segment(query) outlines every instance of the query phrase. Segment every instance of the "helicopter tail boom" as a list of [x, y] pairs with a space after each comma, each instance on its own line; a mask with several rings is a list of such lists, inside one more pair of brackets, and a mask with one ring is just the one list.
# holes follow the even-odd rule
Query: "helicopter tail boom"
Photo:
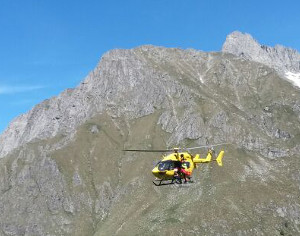
[[208, 153], [206, 158], [200, 158], [200, 156], [198, 153], [193, 160], [193, 162], [197, 164], [200, 163], [206, 163], [211, 162], [212, 157], [211, 153]]
[[222, 151], [217, 155], [219, 156], [215, 159], [211, 158], [213, 157], [211, 153], [212, 152], [208, 152], [207, 157], [205, 158], [200, 158], [200, 156], [198, 153], [193, 160], [194, 163], [197, 164], [204, 163], [208, 163], [212, 161], [216, 161], [219, 166], [223, 166], [222, 160], [224, 156], [224, 151]]

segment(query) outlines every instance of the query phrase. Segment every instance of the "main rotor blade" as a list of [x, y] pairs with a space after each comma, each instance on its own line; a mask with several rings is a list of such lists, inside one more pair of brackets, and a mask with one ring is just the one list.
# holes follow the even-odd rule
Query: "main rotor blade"
[[202, 148], [211, 147], [223, 145], [227, 144], [231, 144], [229, 143], [220, 143], [220, 144], [206, 145], [196, 147], [186, 148], [188, 150], [198, 149]]
[[133, 149], [126, 149], [122, 151], [135, 152], [171, 152], [174, 150], [147, 150]]

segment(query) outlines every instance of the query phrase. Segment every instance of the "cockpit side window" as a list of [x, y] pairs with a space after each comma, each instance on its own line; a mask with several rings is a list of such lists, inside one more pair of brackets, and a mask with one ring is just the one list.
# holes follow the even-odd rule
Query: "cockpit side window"
[[158, 169], [161, 171], [169, 170], [173, 170], [175, 168], [176, 164], [176, 162], [172, 161], [163, 161], [158, 164]]
[[161, 171], [167, 170], [169, 166], [169, 163], [167, 162], [160, 162], [158, 166], [158, 169]]

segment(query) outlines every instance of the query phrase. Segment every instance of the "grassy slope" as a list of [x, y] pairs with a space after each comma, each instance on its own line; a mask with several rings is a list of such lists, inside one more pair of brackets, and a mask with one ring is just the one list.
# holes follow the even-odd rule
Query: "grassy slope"
[[[299, 225], [294, 224], [295, 218], [293, 211], [299, 211], [297, 202], [299, 193], [294, 177], [297, 173], [296, 165], [300, 163], [297, 157], [279, 160], [267, 160], [254, 153], [245, 152], [232, 145], [225, 146], [226, 155], [224, 162], [224, 167], [220, 168], [213, 164], [200, 166], [194, 173], [195, 183], [181, 186], [174, 185], [157, 187], [152, 184], [151, 170], [154, 162], [160, 159], [158, 155], [139, 153], [121, 153], [122, 143], [143, 148], [163, 148], [167, 134], [157, 127], [158, 114], [154, 114], [130, 123], [130, 134], [126, 133], [127, 128], [123, 126], [122, 135], [106, 117], [97, 118], [81, 127], [78, 133], [78, 139], [70, 146], [52, 155], [59, 164], [63, 173], [67, 175], [73, 174], [76, 168], [88, 188], [84, 189], [77, 189], [76, 191], [89, 191], [93, 199], [100, 199], [107, 202], [107, 212], [101, 216], [95, 210], [93, 214], [78, 218], [79, 223], [88, 216], [94, 220], [92, 225], [83, 224], [87, 231], [94, 227], [95, 235], [170, 235], [197, 235], [201, 234], [212, 235], [220, 233], [224, 235], [262, 233], [275, 235], [284, 232], [297, 232]], [[105, 183], [109, 183], [110, 193], [109, 200], [102, 196], [106, 192], [97, 191]], [[97, 124], [100, 132], [96, 134], [90, 133], [90, 128]], [[81, 227], [76, 228], [78, 235], [82, 234]], [[89, 161], [84, 157], [92, 151]], [[106, 130], [110, 130], [109, 137]], [[73, 162], [69, 162], [72, 158]]]
[[[50, 152], [50, 158], [55, 161], [66, 185], [64, 191], [68, 192], [75, 208], [74, 213], [68, 216], [72, 222], [67, 226], [72, 235], [188, 235], [214, 235], [219, 234], [226, 235], [239, 234], [243, 235], [263, 233], [269, 235], [274, 235], [282, 233], [293, 233], [299, 231], [299, 225], [295, 224], [299, 210], [299, 187], [297, 181], [299, 161], [299, 157], [290, 157], [285, 159], [271, 160], [261, 157], [257, 154], [246, 152], [233, 145], [225, 146], [226, 155], [224, 159], [224, 167], [220, 168], [213, 164], [201, 165], [194, 173], [194, 183], [180, 186], [174, 185], [157, 187], [152, 184], [151, 170], [154, 162], [161, 158], [155, 154], [133, 153], [125, 153], [121, 151], [125, 143], [126, 148], [134, 147], [143, 148], [164, 148], [168, 135], [157, 126], [157, 122], [160, 112], [139, 119], [117, 128], [110, 118], [105, 115], [97, 117], [79, 127], [75, 141], [64, 148]], [[31, 144], [28, 150], [32, 150], [38, 147], [50, 147], [62, 139], [58, 137], [53, 140]], [[11, 167], [14, 158], [4, 158], [1, 166]], [[53, 213], [47, 212], [48, 222], [56, 217]], [[20, 157], [18, 168], [20, 172], [25, 166]], [[73, 180], [77, 173], [80, 177], [80, 181]], [[99, 132], [91, 132], [96, 126]], [[43, 202], [43, 196], [37, 196]], [[122, 124], [128, 123], [123, 119]], [[63, 215], [68, 213], [59, 213]]]

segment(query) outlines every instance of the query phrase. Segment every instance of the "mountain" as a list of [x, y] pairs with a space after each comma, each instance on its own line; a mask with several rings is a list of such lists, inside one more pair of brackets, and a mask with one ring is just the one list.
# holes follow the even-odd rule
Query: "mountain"
[[250, 60], [256, 61], [264, 64], [275, 69], [281, 76], [286, 78], [300, 88], [300, 54], [296, 50], [279, 45], [272, 47], [264, 45], [259, 44], [251, 35], [236, 31], [227, 36], [225, 43], [223, 44], [222, 51], [223, 52], [231, 53], [237, 56]]
[[[245, 48], [243, 34], [234, 32], [242, 36], [240, 40], [228, 36], [221, 52], [206, 52], [158, 47], [149, 45], [127, 50], [117, 49], [104, 54], [99, 64], [76, 88], [67, 90], [58, 96], [42, 102], [27, 113], [15, 119], [0, 137], [0, 232], [4, 235], [197, 235], [295, 235], [300, 233], [300, 205], [299, 201], [300, 185], [299, 162], [300, 140], [300, 98], [299, 89], [285, 79], [277, 66], [258, 61], [251, 57], [234, 53], [233, 48]], [[176, 146], [198, 146], [209, 143], [231, 143], [220, 147], [225, 150], [224, 164], [222, 168], [212, 165], [203, 165], [195, 171], [194, 184], [161, 186], [157, 187], [152, 184], [151, 170], [154, 162], [161, 159], [157, 154], [125, 153], [121, 149], [128, 148], [157, 149]], [[288, 67], [291, 72], [298, 73], [292, 67]], [[201, 156], [205, 155], [205, 150], [201, 150]]]

